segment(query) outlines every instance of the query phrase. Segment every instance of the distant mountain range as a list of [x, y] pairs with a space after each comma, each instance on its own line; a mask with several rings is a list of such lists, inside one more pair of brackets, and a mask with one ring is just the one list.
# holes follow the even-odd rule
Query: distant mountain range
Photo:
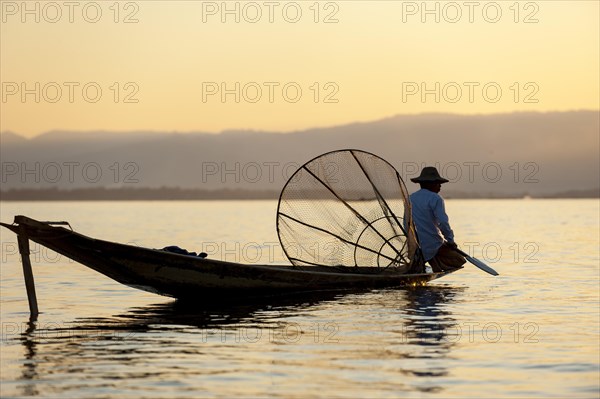
[[600, 179], [600, 114], [597, 110], [541, 113], [534, 112], [480, 115], [429, 114], [396, 116], [377, 121], [283, 133], [255, 131], [225, 131], [219, 134], [200, 132], [83, 132], [51, 131], [29, 140], [9, 131], [0, 134], [1, 181], [2, 191], [20, 189], [85, 190], [113, 189], [120, 188], [131, 193], [154, 192], [159, 188], [179, 189], [196, 192], [237, 193], [234, 197], [244, 195], [239, 193], [263, 192], [253, 197], [270, 196], [280, 190], [287, 179], [299, 165], [324, 152], [344, 148], [354, 148], [372, 152], [384, 158], [394, 165], [405, 179], [411, 192], [417, 187], [407, 179], [417, 175], [422, 166], [434, 165], [453, 182], [443, 187], [443, 192], [462, 197], [550, 196], [556, 193], [597, 193]]

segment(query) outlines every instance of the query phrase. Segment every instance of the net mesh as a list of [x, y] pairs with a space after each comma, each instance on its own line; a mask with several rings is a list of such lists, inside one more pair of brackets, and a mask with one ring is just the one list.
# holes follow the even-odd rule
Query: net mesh
[[414, 261], [417, 244], [412, 223], [407, 190], [398, 172], [386, 161], [370, 153], [357, 150], [340, 150], [321, 155], [302, 166], [289, 179], [280, 195], [277, 217], [277, 227], [279, 238], [285, 253], [294, 266], [316, 265], [323, 266], [360, 266], [395, 267], [401, 272], [415, 272]]

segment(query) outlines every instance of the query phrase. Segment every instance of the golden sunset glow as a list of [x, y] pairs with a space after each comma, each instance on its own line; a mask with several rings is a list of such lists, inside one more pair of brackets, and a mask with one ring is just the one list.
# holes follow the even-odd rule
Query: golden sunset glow
[[556, 111], [599, 108], [599, 2], [592, 1], [482, 2], [392, 2], [388, 1], [316, 2], [177, 2], [155, 1], [127, 2], [73, 2], [72, 7], [59, 3], [3, 1], [1, 35], [1, 129], [30, 137], [54, 129], [81, 130], [101, 129], [114, 130], [220, 131], [224, 129], [259, 129], [286, 131], [380, 119], [391, 115], [430, 112], [446, 112], [466, 114], [524, 111]]

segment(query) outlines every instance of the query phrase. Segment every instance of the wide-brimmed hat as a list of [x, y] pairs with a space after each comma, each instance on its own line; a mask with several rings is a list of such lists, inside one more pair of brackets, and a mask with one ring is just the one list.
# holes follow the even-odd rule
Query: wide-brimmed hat
[[411, 181], [415, 183], [438, 182], [444, 184], [450, 181], [442, 177], [441, 177], [439, 173], [435, 167], [428, 166], [423, 168], [419, 177], [411, 178]]

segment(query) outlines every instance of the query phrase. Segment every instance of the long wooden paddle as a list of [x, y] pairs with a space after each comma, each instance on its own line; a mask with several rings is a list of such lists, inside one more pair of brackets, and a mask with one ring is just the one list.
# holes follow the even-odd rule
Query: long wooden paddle
[[477, 259], [472, 257], [463, 251], [457, 248], [453, 248], [454, 250], [463, 256], [464, 256], [467, 261], [484, 271], [494, 276], [500, 275], [496, 272], [496, 271], [487, 265], [483, 262]]

